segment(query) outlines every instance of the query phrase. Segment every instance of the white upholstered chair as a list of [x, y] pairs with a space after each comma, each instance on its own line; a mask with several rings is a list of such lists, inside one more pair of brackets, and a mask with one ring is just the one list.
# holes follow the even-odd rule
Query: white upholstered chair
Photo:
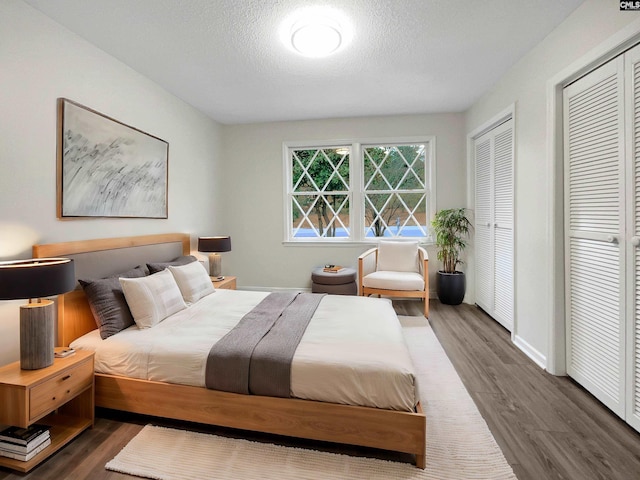
[[425, 249], [418, 246], [417, 242], [397, 241], [380, 241], [378, 248], [373, 248], [363, 253], [358, 259], [358, 289], [361, 296], [377, 295], [393, 297], [423, 298], [424, 302], [424, 314], [427, 318], [429, 314], [429, 292], [428, 255]]

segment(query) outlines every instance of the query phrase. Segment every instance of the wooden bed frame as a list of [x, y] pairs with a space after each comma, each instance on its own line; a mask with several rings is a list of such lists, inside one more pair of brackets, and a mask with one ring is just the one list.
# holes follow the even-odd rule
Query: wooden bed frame
[[[417, 467], [424, 469], [426, 465], [426, 418], [419, 403], [416, 413], [286, 398], [277, 398], [222, 392], [199, 387], [187, 386], [101, 374], [96, 374], [95, 393], [96, 406], [141, 414], [294, 437], [391, 450], [415, 455]], [[138, 246], [180, 242], [185, 255], [190, 254], [190, 237], [186, 234], [163, 234], [154, 235], [70, 242], [33, 246], [34, 258], [57, 257]], [[68, 346], [71, 341], [97, 328], [82, 289], [58, 296], [58, 321], [57, 346]]]

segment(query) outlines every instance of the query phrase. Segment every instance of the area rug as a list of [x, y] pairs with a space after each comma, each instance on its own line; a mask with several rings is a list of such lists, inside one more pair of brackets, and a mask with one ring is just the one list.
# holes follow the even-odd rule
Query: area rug
[[425, 318], [400, 316], [406, 339], [418, 374], [421, 402], [427, 418], [427, 469], [421, 470], [410, 464], [284, 446], [148, 425], [112, 460], [105, 466], [109, 470], [147, 478], [162, 480], [248, 480], [252, 479], [295, 480], [449, 480], [503, 480], [516, 478], [476, 407]]

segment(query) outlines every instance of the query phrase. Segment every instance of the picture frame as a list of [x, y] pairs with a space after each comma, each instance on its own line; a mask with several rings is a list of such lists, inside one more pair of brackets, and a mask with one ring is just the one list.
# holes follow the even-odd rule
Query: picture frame
[[86, 217], [154, 218], [168, 219], [168, 142], [66, 98], [58, 98], [57, 103], [57, 218]]

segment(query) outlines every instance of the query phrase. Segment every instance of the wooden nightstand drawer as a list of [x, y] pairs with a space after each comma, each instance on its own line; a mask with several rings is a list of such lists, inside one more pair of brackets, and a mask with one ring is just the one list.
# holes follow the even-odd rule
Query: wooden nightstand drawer
[[0, 455], [0, 466], [14, 469], [23, 472], [28, 472], [94, 424], [94, 376], [93, 372], [94, 358], [93, 352], [79, 350], [73, 355], [63, 358], [55, 358], [53, 365], [37, 370], [22, 370], [18, 361], [0, 368], [0, 423], [25, 428], [34, 423], [39, 422], [50, 426], [51, 444], [34, 457], [27, 461], [22, 461], [6, 457]]
[[80, 364], [67, 369], [53, 377], [48, 381], [34, 387], [30, 390], [29, 415], [30, 420], [32, 421], [64, 404], [77, 395], [93, 383], [93, 367], [92, 362], [83, 362]]

